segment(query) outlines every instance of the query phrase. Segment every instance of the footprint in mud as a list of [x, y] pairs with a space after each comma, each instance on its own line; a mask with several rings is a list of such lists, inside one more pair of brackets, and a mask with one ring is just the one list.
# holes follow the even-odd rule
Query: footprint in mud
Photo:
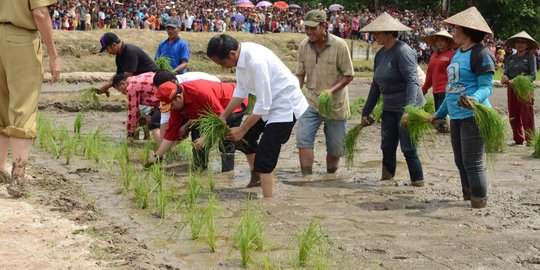
[[89, 173], [97, 173], [98, 171], [94, 169], [90, 168], [79, 168], [73, 171], [70, 171], [69, 174], [74, 174], [79, 175]]

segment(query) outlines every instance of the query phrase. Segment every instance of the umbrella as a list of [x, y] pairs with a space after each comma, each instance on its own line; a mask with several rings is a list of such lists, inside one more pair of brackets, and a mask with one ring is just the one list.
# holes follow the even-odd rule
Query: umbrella
[[236, 5], [239, 7], [248, 8], [252, 8], [255, 6], [251, 3], [241, 3]]
[[235, 20], [235, 21], [239, 23], [243, 23], [245, 20], [245, 16], [240, 13], [238, 13], [232, 16]]
[[267, 1], [261, 1], [255, 5], [257, 6], [255, 7], [267, 7], [272, 5], [272, 3]]
[[333, 4], [329, 6], [329, 10], [333, 11], [337, 11], [342, 10], [345, 8], [342, 5], [338, 4]]
[[249, 0], [239, 0], [235, 3], [238, 5], [248, 3], [248, 4], [252, 4], [253, 3]]
[[289, 5], [286, 2], [282, 1], [277, 1], [279, 2], [275, 2], [274, 5], [276, 7], [280, 9], [288, 9]]
[[289, 9], [301, 9], [301, 7], [299, 5], [295, 4], [290, 4], [289, 7]]

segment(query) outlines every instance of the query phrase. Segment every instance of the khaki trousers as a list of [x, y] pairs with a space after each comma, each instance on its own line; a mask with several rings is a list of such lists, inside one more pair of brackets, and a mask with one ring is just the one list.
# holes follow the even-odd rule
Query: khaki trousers
[[0, 134], [11, 137], [32, 139], [36, 137], [35, 121], [37, 112], [37, 107], [43, 79], [42, 52], [42, 45], [37, 31], [20, 28], [10, 24], [0, 24]]

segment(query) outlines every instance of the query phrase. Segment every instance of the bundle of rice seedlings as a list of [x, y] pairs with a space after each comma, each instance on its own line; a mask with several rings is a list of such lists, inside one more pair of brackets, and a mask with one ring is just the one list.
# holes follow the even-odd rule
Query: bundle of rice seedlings
[[183, 139], [172, 148], [170, 152], [166, 156], [168, 161], [177, 161], [181, 159], [189, 163], [190, 165], [193, 161], [193, 146], [192, 141], [187, 139]]
[[358, 124], [347, 132], [344, 138], [343, 144], [346, 160], [346, 165], [349, 169], [353, 166], [357, 141], [361, 131], [365, 126], [362, 124]]
[[365, 105], [366, 101], [364, 98], [360, 97], [352, 102], [349, 106], [350, 114], [350, 118], [353, 118], [359, 115], [360, 115], [360, 109]]
[[474, 118], [479, 130], [481, 136], [485, 145], [485, 152], [488, 154], [500, 153], [504, 151], [504, 147], [506, 144], [506, 125], [499, 113], [493, 109], [477, 102], [473, 102], [473, 106]]
[[253, 110], [254, 106], [256, 102], [256, 96], [249, 94], [248, 97], [248, 104], [246, 109], [246, 113], [244, 114], [251, 114]]
[[332, 96], [328, 91], [324, 91], [319, 95], [318, 100], [318, 111], [322, 117], [328, 118], [332, 118], [333, 106], [333, 101]]
[[101, 105], [98, 94], [97, 94], [99, 90], [98, 88], [91, 87], [89, 88], [83, 89], [81, 95], [81, 102], [92, 105], [91, 106], [91, 107], [96, 109], [101, 107]]
[[373, 110], [371, 114], [372, 118], [377, 122], [379, 122], [382, 118], [383, 109], [382, 104], [383, 106], [382, 102], [383, 98], [382, 95], [381, 95], [378, 100], [376, 105]]
[[531, 135], [531, 146], [533, 147], [533, 151], [532, 156], [535, 158], [540, 158], [540, 132], [537, 132], [533, 134], [535, 135]]
[[212, 149], [216, 147], [223, 150], [224, 146], [223, 143], [225, 135], [229, 133], [230, 129], [225, 122], [222, 121], [216, 113], [210, 110], [206, 110], [203, 117], [200, 118], [193, 121], [193, 125], [198, 129], [202, 138], [204, 135], [204, 147], [207, 149]]
[[169, 58], [165, 56], [159, 56], [155, 61], [159, 69], [171, 71], [173, 70], [173, 68], [170, 63], [170, 58]]
[[83, 119], [83, 115], [82, 112], [78, 112], [80, 113], [77, 113], [76, 118], [75, 118], [73, 126], [74, 126], [74, 133], [76, 134], [77, 138], [80, 138], [80, 134], [82, 126]]
[[530, 103], [530, 98], [534, 93], [534, 85], [530, 78], [526, 76], [522, 75], [518, 75], [518, 76], [511, 80], [511, 86], [514, 92], [520, 101], [524, 103]]
[[296, 235], [298, 247], [299, 248], [296, 262], [299, 267], [305, 267], [308, 263], [311, 257], [312, 258], [326, 257], [326, 246], [329, 242], [323, 233], [319, 222], [317, 219], [313, 219], [310, 223], [308, 227], [305, 231], [299, 231]]
[[405, 106], [405, 112], [402, 117], [401, 124], [408, 130], [409, 136], [411, 142], [414, 146], [418, 146], [421, 140], [422, 140], [427, 136], [433, 136], [433, 126], [431, 123], [431, 119], [432, 115], [423, 110], [413, 106]]
[[435, 103], [433, 97], [430, 97], [426, 98], [426, 103], [422, 106], [422, 110], [423, 110], [431, 115], [434, 115], [436, 111], [435, 110]]
[[263, 235], [262, 231], [263, 227], [263, 219], [261, 214], [258, 210], [254, 208], [251, 201], [248, 201], [248, 205], [246, 210], [243, 214], [241, 218], [240, 224], [235, 239], [235, 243], [238, 247], [240, 251], [241, 255], [241, 262], [243, 267], [247, 267], [247, 265], [251, 260], [251, 255], [254, 250], [263, 250]]

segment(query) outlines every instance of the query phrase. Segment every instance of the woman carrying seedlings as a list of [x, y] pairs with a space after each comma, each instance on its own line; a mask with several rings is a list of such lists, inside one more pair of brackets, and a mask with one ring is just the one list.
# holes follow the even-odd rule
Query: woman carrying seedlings
[[381, 123], [381, 147], [383, 154], [381, 180], [392, 180], [395, 174], [397, 165], [396, 154], [397, 147], [399, 142], [407, 163], [412, 186], [419, 187], [424, 186], [424, 179], [422, 166], [415, 147], [411, 142], [407, 129], [400, 123], [405, 106], [421, 107], [426, 103], [420, 88], [417, 70], [416, 52], [405, 43], [398, 40], [398, 31], [410, 31], [411, 29], [392, 17], [388, 13], [383, 13], [368, 25], [361, 29], [362, 32], [372, 32], [377, 43], [383, 46], [375, 56], [373, 81], [371, 85], [365, 107], [362, 112], [362, 124], [366, 126], [371, 125], [370, 116], [381, 94], [383, 95], [382, 105], [383, 109]]
[[536, 70], [535, 56], [528, 51], [532, 50], [536, 50], [539, 45], [533, 38], [524, 31], [523, 31], [509, 38], [505, 43], [506, 46], [516, 49], [516, 53], [509, 56], [506, 61], [504, 72], [500, 82], [508, 86], [507, 92], [509, 117], [513, 135], [514, 142], [509, 145], [522, 145], [525, 140], [530, 145], [532, 135], [535, 131], [534, 114], [534, 93], [526, 93], [526, 100], [521, 100], [515, 91], [527, 91], [524, 89], [516, 89], [519, 85], [512, 85], [513, 79], [522, 74], [533, 82], [536, 78]]
[[[432, 46], [437, 48], [437, 51], [433, 53], [430, 59], [429, 64], [427, 69], [426, 80], [422, 88], [423, 95], [427, 95], [428, 89], [432, 87], [433, 95], [435, 106], [435, 110], [438, 110], [445, 97], [446, 86], [448, 81], [447, 73], [446, 70], [454, 53], [454, 49], [457, 45], [450, 34], [445, 30], [443, 30], [425, 37], [425, 41]], [[440, 122], [442, 123], [438, 129], [440, 131], [448, 132], [448, 128], [446, 120]]]
[[[148, 166], [157, 160], [161, 160], [165, 154], [175, 141], [186, 137], [190, 130], [193, 143], [202, 135], [196, 127], [191, 127], [192, 121], [198, 119], [210, 111], [220, 115], [231, 99], [235, 86], [234, 84], [217, 82], [206, 80], [193, 80], [181, 83], [169, 81], [161, 83], [155, 96], [164, 104], [170, 104], [170, 120], [162, 142], [159, 147], [154, 158], [150, 158]], [[234, 153], [236, 149], [234, 144], [230, 141], [224, 141], [224, 145], [225, 151], [222, 155], [222, 172], [230, 171], [234, 169]], [[242, 104], [237, 107], [226, 121], [229, 127], [235, 127], [240, 125], [247, 106], [247, 98]], [[208, 161], [207, 158], [209, 149], [198, 149], [193, 147], [194, 165], [198, 170], [206, 170]], [[172, 72], [167, 71], [173, 76]]]
[[[37, 137], [36, 126], [36, 117], [38, 104], [43, 78], [42, 51], [41, 39], [45, 45], [49, 56], [49, 68], [52, 76], [51, 83], [59, 81], [60, 69], [58, 62], [58, 54], [54, 42], [51, 18], [49, 14], [48, 6], [56, 4], [57, 0], [43, 0], [39, 1], [19, 0], [17, 1], [0, 1], [0, 119], [0, 184], [8, 184], [7, 189], [8, 194], [14, 197], [21, 197], [24, 193], [25, 170], [33, 140]], [[11, 147], [13, 164], [10, 175], [7, 170], [8, 151]]]
[[207, 48], [207, 56], [218, 65], [227, 68], [236, 67], [237, 86], [234, 92], [234, 96], [221, 116], [222, 120], [226, 119], [233, 111], [250, 94], [256, 96], [256, 101], [252, 113], [239, 127], [231, 128], [228, 138], [235, 141], [245, 138], [248, 142], [254, 138], [255, 143], [262, 134], [257, 146], [247, 156], [252, 175], [250, 185], [261, 185], [264, 197], [272, 197], [274, 188], [274, 171], [283, 144], [287, 142], [297, 119], [307, 110], [308, 104], [299, 86], [298, 80], [281, 60], [268, 48], [252, 42], [239, 43], [235, 38], [225, 34], [221, 34], [213, 37], [209, 42]]
[[461, 183], [464, 200], [471, 200], [472, 208], [482, 208], [486, 206], [487, 200], [487, 181], [483, 162], [484, 154], [484, 142], [480, 134], [478, 126], [474, 119], [471, 102], [477, 102], [491, 107], [488, 98], [491, 94], [495, 67], [495, 59], [490, 49], [481, 43], [485, 35], [493, 33], [482, 16], [474, 6], [443, 21], [454, 26], [452, 34], [457, 44], [461, 46], [455, 53], [447, 70], [448, 74], [448, 81], [445, 100], [435, 114], [433, 119], [442, 119], [449, 115], [450, 119], [450, 133], [455, 162], [460, 174]]

